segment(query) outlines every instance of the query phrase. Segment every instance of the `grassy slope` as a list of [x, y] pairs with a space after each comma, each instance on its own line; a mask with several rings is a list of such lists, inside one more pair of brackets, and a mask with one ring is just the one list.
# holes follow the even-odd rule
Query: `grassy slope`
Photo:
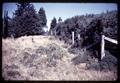
[[76, 55], [70, 54], [68, 51], [69, 45], [64, 44], [64, 42], [54, 38], [55, 37], [47, 36], [28, 36], [30, 37], [25, 36], [14, 40], [15, 39], [2, 39], [2, 75], [5, 80], [114, 80], [116, 79], [116, 75], [114, 72], [110, 71], [103, 72], [103, 71], [90, 70], [86, 70], [86, 64], [84, 63], [78, 65], [74, 65], [71, 60], [78, 55]]

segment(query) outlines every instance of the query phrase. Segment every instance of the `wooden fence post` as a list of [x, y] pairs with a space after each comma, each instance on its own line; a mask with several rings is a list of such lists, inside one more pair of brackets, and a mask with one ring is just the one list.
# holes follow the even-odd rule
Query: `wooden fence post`
[[80, 40], [80, 34], [78, 34], [78, 40]]
[[11, 35], [11, 38], [14, 39], [14, 37], [15, 36]]
[[52, 30], [50, 32], [51, 35], [53, 35]]
[[101, 46], [101, 58], [102, 60], [105, 55], [105, 50], [104, 52], [105, 48], [105, 41], [104, 40], [105, 36], [103, 35], [102, 34]]
[[102, 60], [105, 55], [105, 40], [106, 40], [115, 44], [119, 44], [117, 43], [119, 42], [111, 38], [107, 37], [106, 38], [103, 34], [102, 36], [101, 45], [101, 58]]
[[56, 37], [56, 30], [54, 32]]
[[72, 32], [72, 43], [74, 46], [74, 32]]

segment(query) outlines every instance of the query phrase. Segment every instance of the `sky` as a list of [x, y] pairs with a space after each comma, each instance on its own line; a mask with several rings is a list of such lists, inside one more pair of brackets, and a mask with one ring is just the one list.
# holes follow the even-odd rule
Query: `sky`
[[[92, 14], [99, 14], [104, 12], [105, 13], [108, 9], [108, 11], [117, 10], [117, 4], [113, 3], [30, 3], [33, 4], [35, 9], [36, 9], [36, 12], [38, 12], [41, 6], [42, 7], [43, 7], [45, 11], [47, 19], [47, 25], [49, 29], [51, 21], [53, 18], [54, 16], [58, 21], [59, 16], [60, 17], [62, 18], [62, 22], [63, 21], [68, 18], [70, 18], [77, 15], [81, 15]], [[3, 11], [6, 10], [8, 11], [8, 15], [11, 17], [12, 17], [12, 13], [15, 12], [16, 8], [17, 8], [16, 3], [4, 3], [3, 6]]]

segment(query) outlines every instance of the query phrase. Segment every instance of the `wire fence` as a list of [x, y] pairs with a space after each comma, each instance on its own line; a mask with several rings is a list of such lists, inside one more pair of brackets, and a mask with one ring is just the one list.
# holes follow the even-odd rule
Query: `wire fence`
[[[106, 40], [112, 43], [117, 44], [118, 44], [118, 41], [111, 38], [107, 37], [104, 35], [102, 35], [101, 46], [101, 58], [102, 60], [105, 55], [105, 40]], [[75, 43], [74, 38], [74, 32], [72, 32], [72, 45], [76, 44]], [[88, 49], [95, 45], [95, 44], [99, 42], [96, 42], [86, 47], [86, 49]], [[80, 41], [80, 34], [78, 34], [78, 38]]]

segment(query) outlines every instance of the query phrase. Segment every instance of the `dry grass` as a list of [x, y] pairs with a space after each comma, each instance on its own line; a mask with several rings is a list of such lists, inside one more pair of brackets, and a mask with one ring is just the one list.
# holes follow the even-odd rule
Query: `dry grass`
[[5, 80], [116, 80], [117, 78], [117, 76], [115, 72], [109, 71], [104, 72], [102, 71], [90, 70], [86, 69], [86, 63], [82, 63], [78, 65], [74, 65], [71, 60], [78, 55], [73, 54], [70, 54], [68, 51], [69, 46], [65, 44], [64, 43], [64, 42], [54, 38], [55, 37], [47, 36], [28, 36], [30, 37], [25, 36], [17, 39], [2, 39], [2, 75]]

